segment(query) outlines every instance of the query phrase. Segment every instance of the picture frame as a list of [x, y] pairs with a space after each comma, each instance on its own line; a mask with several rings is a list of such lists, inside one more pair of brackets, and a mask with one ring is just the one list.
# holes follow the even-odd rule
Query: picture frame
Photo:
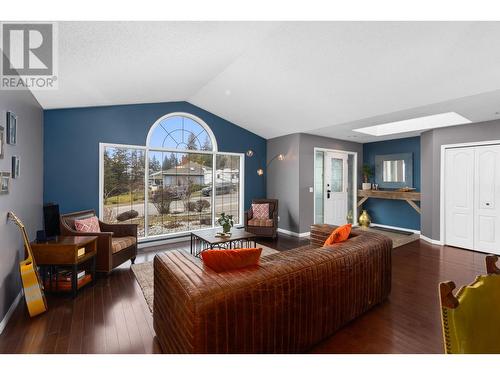
[[15, 145], [17, 142], [17, 116], [12, 112], [7, 112], [7, 138], [6, 143], [11, 145]]
[[12, 156], [12, 164], [11, 177], [12, 179], [16, 179], [19, 178], [20, 174], [20, 158], [17, 156]]
[[4, 142], [4, 127], [0, 126], [0, 159], [3, 159], [4, 157], [4, 151], [5, 147]]
[[10, 173], [8, 172], [0, 172], [0, 194], [7, 194], [9, 193], [10, 183]]

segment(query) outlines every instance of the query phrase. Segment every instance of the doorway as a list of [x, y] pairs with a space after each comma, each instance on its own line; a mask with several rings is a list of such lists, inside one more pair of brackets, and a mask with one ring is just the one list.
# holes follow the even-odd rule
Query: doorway
[[357, 168], [357, 153], [335, 150], [315, 148], [314, 171], [314, 222], [318, 224], [323, 224], [342, 225], [348, 223], [354, 223], [357, 213], [356, 196], [357, 176], [356, 172]]

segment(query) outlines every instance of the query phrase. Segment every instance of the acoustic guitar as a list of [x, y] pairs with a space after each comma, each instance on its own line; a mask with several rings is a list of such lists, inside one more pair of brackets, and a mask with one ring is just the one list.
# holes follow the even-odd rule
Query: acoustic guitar
[[22, 234], [26, 250], [28, 255], [26, 259], [20, 262], [20, 271], [24, 292], [25, 299], [30, 318], [45, 312], [47, 309], [47, 305], [44, 293], [43, 288], [33, 254], [24, 224], [21, 221], [13, 212], [8, 212], [7, 218], [16, 224], [19, 228]]

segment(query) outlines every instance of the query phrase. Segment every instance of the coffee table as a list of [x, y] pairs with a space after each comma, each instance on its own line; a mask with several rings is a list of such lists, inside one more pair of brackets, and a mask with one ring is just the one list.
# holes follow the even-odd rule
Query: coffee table
[[227, 237], [217, 237], [216, 234], [222, 231], [219, 229], [214, 229], [202, 230], [194, 232], [191, 232], [191, 254], [198, 257], [203, 250], [210, 249], [232, 249], [246, 247], [256, 247], [256, 235], [252, 233], [247, 232], [243, 229], [239, 229], [233, 228], [231, 231], [231, 236]]

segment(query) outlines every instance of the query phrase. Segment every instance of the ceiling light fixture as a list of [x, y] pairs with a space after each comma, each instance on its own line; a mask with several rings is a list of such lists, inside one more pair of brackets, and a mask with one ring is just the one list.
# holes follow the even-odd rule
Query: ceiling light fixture
[[375, 136], [379, 136], [425, 130], [450, 126], [471, 123], [471, 121], [455, 112], [447, 112], [444, 113], [405, 120], [393, 122], [372, 126], [355, 129], [352, 130], [354, 131]]

